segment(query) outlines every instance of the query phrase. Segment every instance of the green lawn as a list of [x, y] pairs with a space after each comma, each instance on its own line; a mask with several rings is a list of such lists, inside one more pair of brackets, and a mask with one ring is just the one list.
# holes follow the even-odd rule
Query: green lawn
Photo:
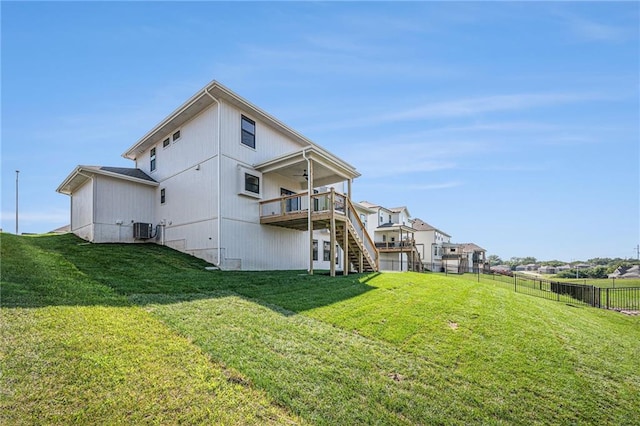
[[[1, 234], [1, 252], [0, 325], [0, 424], [137, 424], [144, 423], [167, 424], [279, 424], [300, 422], [289, 410], [280, 407], [263, 392], [236, 380], [240, 375], [237, 371], [211, 359], [206, 352], [142, 309], [130, 303], [128, 299], [79, 269], [59, 251], [62, 246], [72, 250], [85, 248], [70, 236], [31, 238]], [[114, 264], [125, 260], [127, 250], [121, 249], [113, 259]], [[117, 280], [120, 272], [113, 271], [108, 279]]]
[[200, 260], [158, 246], [86, 245], [71, 236], [20, 238], [2, 234], [3, 373], [0, 411], [9, 423], [29, 423], [43, 415], [44, 423], [77, 422], [96, 417], [98, 423], [141, 422], [174, 423], [173, 418], [189, 423], [226, 423], [230, 424], [307, 422], [321, 424], [640, 424], [640, 318], [592, 308], [581, 308], [515, 293], [502, 285], [463, 277], [408, 273], [358, 275], [345, 277], [308, 276], [301, 272], [207, 272]]

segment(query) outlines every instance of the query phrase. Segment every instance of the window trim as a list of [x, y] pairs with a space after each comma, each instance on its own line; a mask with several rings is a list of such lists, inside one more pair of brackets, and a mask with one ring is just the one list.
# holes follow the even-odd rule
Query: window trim
[[[242, 114], [241, 116], [240, 131], [241, 129], [240, 136], [240, 141], [241, 145], [254, 150], [256, 149], [256, 121]], [[245, 132], [252, 136], [252, 145], [246, 144], [244, 136]], [[251, 133], [247, 130], [245, 130], [243, 125], [245, 121], [253, 126], [253, 133]]]
[[168, 135], [163, 141], [162, 144], [164, 149], [168, 148], [171, 144], [171, 139]]
[[[170, 138], [171, 138], [171, 142], [174, 143], [180, 140], [181, 140], [182, 135], [181, 134], [181, 128], [178, 128], [172, 132]], [[175, 138], [175, 136], [177, 133], [179, 137]]]
[[[248, 167], [240, 165], [238, 165], [237, 188], [238, 195], [243, 195], [255, 198], [262, 198], [263, 188], [263, 177], [262, 173]], [[257, 193], [247, 189], [246, 186], [246, 176], [248, 175], [252, 176], [258, 179], [258, 191]]]
[[161, 188], [160, 191], [160, 204], [162, 205], [166, 204], [166, 188]]

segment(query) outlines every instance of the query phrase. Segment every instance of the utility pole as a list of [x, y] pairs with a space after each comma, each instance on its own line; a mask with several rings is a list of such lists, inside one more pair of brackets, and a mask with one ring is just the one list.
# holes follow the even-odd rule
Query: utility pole
[[20, 170], [16, 170], [16, 204], [15, 202], [16, 207], [15, 228], [15, 234], [18, 235], [19, 229], [18, 225], [19, 221], [19, 216], [18, 214], [19, 210], [18, 206], [19, 198], [19, 174]]
[[635, 249], [636, 249], [637, 259], [638, 260], [640, 260], [640, 244], [638, 245], [637, 245]]

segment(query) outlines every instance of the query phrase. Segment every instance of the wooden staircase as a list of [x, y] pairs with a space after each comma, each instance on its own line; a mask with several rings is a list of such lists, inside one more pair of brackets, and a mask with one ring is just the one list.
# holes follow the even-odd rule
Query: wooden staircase
[[[364, 242], [349, 219], [336, 225], [336, 240], [341, 249], [347, 253], [347, 257], [350, 264], [344, 266], [351, 270], [350, 265], [352, 265], [356, 272], [374, 272], [378, 270], [377, 264], [370, 252], [366, 248]], [[347, 235], [345, 248], [345, 231]]]

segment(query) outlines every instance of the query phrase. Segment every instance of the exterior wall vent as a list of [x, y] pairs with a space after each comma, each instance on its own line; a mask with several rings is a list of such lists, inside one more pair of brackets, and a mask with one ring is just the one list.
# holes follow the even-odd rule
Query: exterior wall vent
[[133, 224], [133, 235], [134, 239], [143, 240], [152, 238], [152, 223], [139, 223], [137, 222]]

